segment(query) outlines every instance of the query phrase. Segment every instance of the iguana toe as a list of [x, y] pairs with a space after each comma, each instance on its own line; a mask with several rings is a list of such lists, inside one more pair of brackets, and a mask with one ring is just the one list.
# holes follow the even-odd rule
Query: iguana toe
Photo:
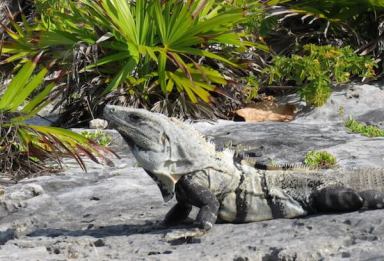
[[213, 224], [211, 222], [207, 221], [199, 223], [198, 222], [194, 222], [194, 225], [200, 229], [207, 231], [211, 229], [213, 226]]
[[205, 230], [195, 228], [193, 229], [182, 229], [174, 230], [165, 234], [164, 236], [164, 240], [168, 242], [176, 241], [187, 241], [192, 239], [193, 238], [205, 236], [204, 235], [208, 232]]

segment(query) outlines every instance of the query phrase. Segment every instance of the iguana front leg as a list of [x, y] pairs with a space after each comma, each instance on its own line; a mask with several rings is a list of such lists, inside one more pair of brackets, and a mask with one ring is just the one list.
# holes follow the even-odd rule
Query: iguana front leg
[[185, 220], [188, 216], [192, 209], [192, 205], [184, 202], [178, 202], [167, 214], [163, 222], [164, 225], [167, 226], [173, 226], [179, 224]]
[[166, 216], [164, 223], [167, 224], [174, 224], [183, 221], [188, 215], [190, 211], [192, 206], [200, 208], [199, 212], [194, 223], [197, 227], [206, 231], [212, 228], [213, 225], [216, 221], [219, 207], [219, 203], [216, 197], [209, 189], [194, 182], [193, 181], [191, 176], [185, 175], [177, 182], [175, 187], [176, 195], [178, 202], [170, 211]]

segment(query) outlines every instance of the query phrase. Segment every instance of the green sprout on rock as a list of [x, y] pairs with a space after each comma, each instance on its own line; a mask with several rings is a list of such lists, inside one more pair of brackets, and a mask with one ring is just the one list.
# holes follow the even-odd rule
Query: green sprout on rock
[[309, 151], [306, 155], [303, 163], [309, 167], [314, 168], [326, 169], [334, 167], [336, 164], [336, 157], [331, 154], [331, 153], [324, 151]]

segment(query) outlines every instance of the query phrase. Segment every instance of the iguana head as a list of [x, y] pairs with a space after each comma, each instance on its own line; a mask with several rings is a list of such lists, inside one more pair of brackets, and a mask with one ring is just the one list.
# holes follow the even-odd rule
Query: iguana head
[[159, 113], [154, 113], [141, 109], [136, 109], [118, 106], [107, 105], [104, 110], [104, 116], [114, 128], [118, 130], [131, 147], [134, 155], [142, 168], [155, 180], [159, 187], [165, 202], [173, 198], [175, 185], [178, 179], [183, 175], [195, 172], [213, 166], [214, 162], [215, 152], [213, 145], [207, 143], [203, 137], [196, 131], [192, 128], [174, 119], [171, 119]]

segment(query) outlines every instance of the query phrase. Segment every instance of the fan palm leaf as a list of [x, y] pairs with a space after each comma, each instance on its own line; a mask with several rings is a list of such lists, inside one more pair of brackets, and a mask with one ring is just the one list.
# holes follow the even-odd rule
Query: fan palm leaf
[[52, 82], [43, 87], [44, 79], [48, 72], [46, 68], [41, 69], [37, 74], [33, 74], [36, 68], [40, 55], [38, 55], [34, 61], [26, 61], [25, 63], [9, 84], [0, 98], [0, 129], [1, 133], [0, 144], [1, 169], [5, 174], [16, 173], [15, 178], [21, 178], [33, 172], [52, 169], [47, 164], [47, 160], [50, 160], [50, 164], [54, 163], [60, 167], [64, 156], [69, 156], [75, 159], [82, 169], [87, 170], [82, 158], [82, 154], [86, 155], [94, 161], [98, 162], [102, 160], [109, 162], [105, 156], [110, 151], [99, 146], [92, 141], [80, 135], [69, 130], [47, 126], [41, 126], [26, 124], [25, 120], [32, 118], [49, 102], [49, 95], [55, 84]]

